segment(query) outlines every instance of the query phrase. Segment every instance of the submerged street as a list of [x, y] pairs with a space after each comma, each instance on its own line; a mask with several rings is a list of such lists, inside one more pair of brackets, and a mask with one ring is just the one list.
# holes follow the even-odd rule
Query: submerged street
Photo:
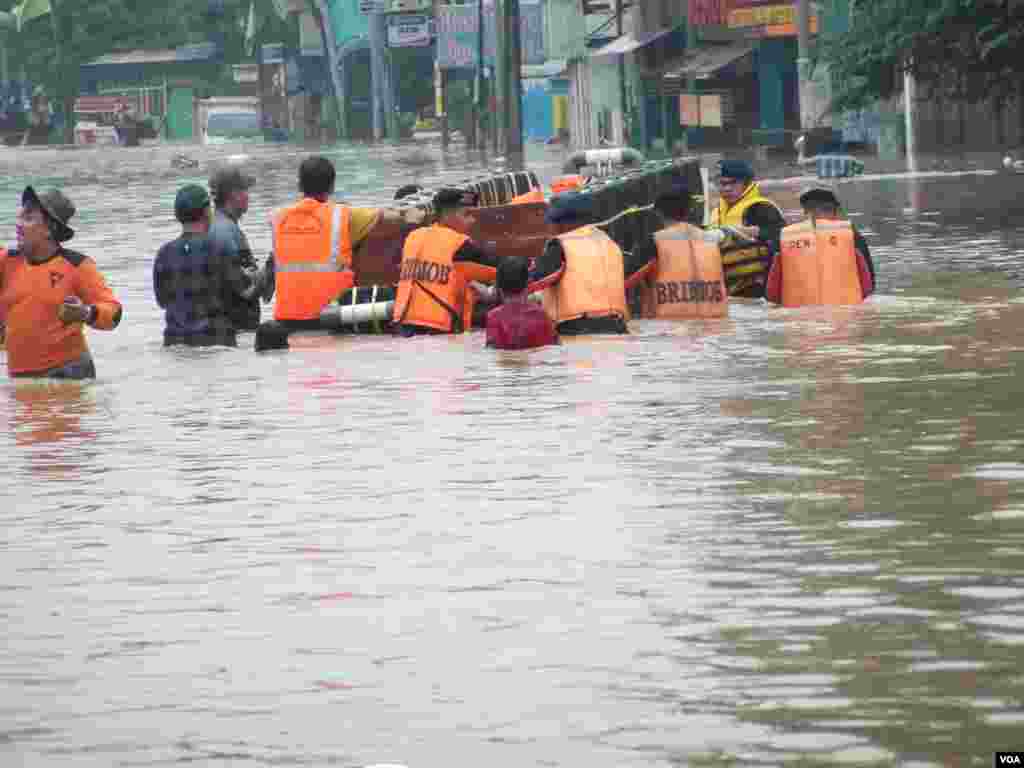
[[[989, 766], [998, 749], [1024, 749], [1024, 412], [1020, 406], [1024, 174], [943, 172], [916, 178], [870, 175], [838, 185], [838, 193], [869, 242], [878, 272], [878, 294], [857, 307], [786, 309], [740, 299], [721, 323], [633, 321], [627, 337], [579, 337], [529, 354], [485, 350], [481, 331], [455, 337], [293, 336], [291, 351], [256, 354], [246, 333], [236, 349], [165, 349], [152, 287], [152, 258], [179, 231], [171, 210], [178, 186], [205, 181], [210, 162], [241, 147], [156, 147], [0, 150], [0, 243], [11, 244], [23, 186], [61, 186], [78, 207], [74, 247], [95, 258], [125, 310], [117, 331], [89, 334], [99, 379], [88, 384], [0, 384], [0, 610], [6, 627], [0, 657], [0, 753], [6, 766], [364, 765], [619, 768], [630, 766]], [[479, 157], [426, 144], [247, 148], [259, 178], [243, 226], [261, 263], [271, 248], [266, 212], [295, 198], [297, 164], [313, 151], [327, 155], [338, 169], [338, 199], [386, 205], [401, 184], [455, 182], [482, 171]], [[526, 163], [547, 184], [560, 171], [561, 151], [531, 144]], [[799, 183], [764, 184], [792, 215]], [[179, 171], [171, 158], [184, 150], [200, 167]]]

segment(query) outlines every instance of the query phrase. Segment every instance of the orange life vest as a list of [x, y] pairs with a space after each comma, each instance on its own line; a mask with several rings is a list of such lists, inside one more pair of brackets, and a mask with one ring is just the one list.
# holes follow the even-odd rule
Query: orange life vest
[[509, 204], [541, 203], [545, 202], [545, 198], [543, 192], [538, 189], [530, 190], [532, 191], [513, 197]]
[[277, 300], [274, 315], [276, 320], [315, 320], [325, 305], [353, 286], [352, 255], [350, 228], [351, 211], [339, 203], [324, 203], [311, 198], [306, 198], [296, 204], [276, 212], [272, 218]]
[[403, 249], [399, 280], [393, 312], [393, 321], [397, 324], [406, 324], [432, 328], [443, 332], [460, 333], [471, 325], [472, 307], [464, 277], [454, 263], [454, 255], [469, 237], [445, 226], [435, 224], [413, 230], [406, 238]]
[[687, 223], [679, 223], [655, 233], [654, 237], [657, 253], [657, 272], [644, 294], [644, 316], [662, 319], [684, 319], [722, 317], [728, 315], [728, 295], [725, 283], [722, 258], [716, 240], [699, 228]]
[[811, 305], [839, 305], [860, 303], [864, 299], [860, 281], [852, 225], [847, 221], [834, 220], [820, 221], [809, 220], [785, 227], [781, 234], [782, 304], [788, 307]]
[[556, 195], [563, 192], [576, 189], [583, 185], [585, 179], [583, 176], [574, 174], [558, 177], [551, 182], [552, 195]]
[[625, 297], [624, 272], [624, 259], [621, 249], [604, 231], [588, 225], [558, 236], [565, 257], [565, 270], [558, 282], [542, 290], [542, 300], [545, 311], [556, 325], [576, 318], [617, 316], [628, 319]]

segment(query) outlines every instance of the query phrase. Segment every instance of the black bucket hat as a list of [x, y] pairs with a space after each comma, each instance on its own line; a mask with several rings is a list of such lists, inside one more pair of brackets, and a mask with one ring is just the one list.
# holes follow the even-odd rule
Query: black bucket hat
[[61, 243], [71, 240], [74, 235], [74, 230], [67, 222], [76, 214], [76, 207], [63, 193], [55, 189], [50, 189], [40, 196], [31, 186], [27, 186], [22, 195], [22, 205], [36, 207], [43, 211], [51, 221], [57, 225], [55, 236], [56, 241]]

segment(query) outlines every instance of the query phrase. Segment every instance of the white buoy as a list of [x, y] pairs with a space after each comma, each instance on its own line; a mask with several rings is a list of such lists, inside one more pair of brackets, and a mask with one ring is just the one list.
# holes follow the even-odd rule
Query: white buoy
[[1013, 161], [1010, 156], [1005, 156], [1003, 159], [1003, 166], [1008, 169], [1012, 167]]

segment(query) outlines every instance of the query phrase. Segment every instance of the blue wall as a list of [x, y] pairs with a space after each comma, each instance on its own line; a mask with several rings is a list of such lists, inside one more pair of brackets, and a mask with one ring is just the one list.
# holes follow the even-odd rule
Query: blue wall
[[554, 134], [554, 123], [550, 81], [546, 79], [531, 79], [523, 81], [522, 115], [524, 134], [527, 140], [546, 140]]

